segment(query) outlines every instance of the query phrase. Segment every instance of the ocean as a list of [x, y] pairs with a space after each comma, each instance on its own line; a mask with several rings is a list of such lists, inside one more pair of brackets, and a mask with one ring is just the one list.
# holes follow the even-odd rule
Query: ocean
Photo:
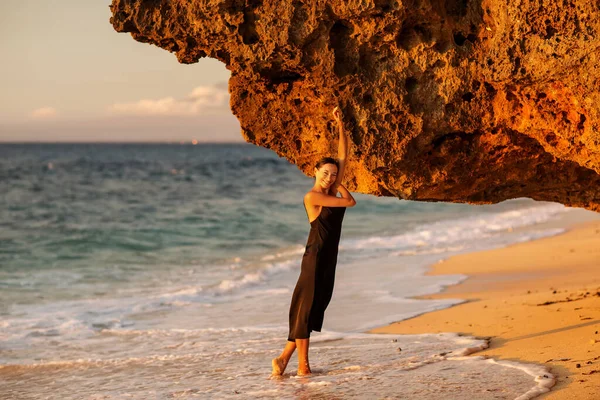
[[425, 276], [429, 266], [456, 254], [504, 246], [564, 232], [560, 222], [585, 212], [557, 204], [520, 199], [489, 205], [414, 202], [356, 194], [357, 206], [347, 210], [343, 225], [334, 296], [326, 313], [323, 333], [313, 333], [310, 355], [313, 377], [297, 377], [295, 355], [282, 379], [269, 379], [271, 359], [279, 354], [286, 342], [289, 305], [310, 225], [301, 201], [314, 182], [289, 162], [266, 149], [247, 144], [1, 144], [0, 149], [0, 399], [243, 398], [363, 398], [524, 399], [537, 395], [553, 378], [543, 366], [496, 361], [467, 355], [487, 346], [487, 341], [449, 333], [414, 335], [378, 335], [363, 333], [371, 328], [456, 304], [461, 300], [416, 300], [413, 296], [438, 292], [467, 278], [461, 275]]

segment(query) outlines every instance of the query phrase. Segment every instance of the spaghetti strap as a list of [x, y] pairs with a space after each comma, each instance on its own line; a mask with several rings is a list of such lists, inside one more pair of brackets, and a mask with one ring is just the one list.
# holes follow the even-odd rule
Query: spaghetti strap
[[307, 218], [309, 221], [310, 223], [310, 217], [309, 217], [307, 209], [305, 204], [303, 200], [303, 204], [307, 217]]

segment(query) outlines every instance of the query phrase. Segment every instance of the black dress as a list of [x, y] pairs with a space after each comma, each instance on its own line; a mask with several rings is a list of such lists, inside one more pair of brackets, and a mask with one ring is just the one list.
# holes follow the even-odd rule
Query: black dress
[[301, 272], [292, 297], [289, 315], [289, 328], [288, 341], [295, 341], [295, 339], [309, 339], [311, 331], [321, 331], [325, 311], [332, 297], [340, 236], [343, 218], [347, 207], [329, 207], [323, 206], [320, 215], [310, 223], [311, 227], [301, 265]]

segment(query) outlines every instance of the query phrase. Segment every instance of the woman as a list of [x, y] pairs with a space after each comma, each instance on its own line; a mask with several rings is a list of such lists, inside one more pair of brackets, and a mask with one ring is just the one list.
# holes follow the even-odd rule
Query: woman
[[[293, 294], [290, 308], [288, 341], [280, 356], [272, 360], [273, 375], [282, 375], [294, 351], [298, 348], [298, 375], [307, 375], [311, 373], [308, 357], [310, 331], [321, 331], [324, 313], [332, 295], [342, 222], [346, 207], [353, 207], [356, 203], [352, 195], [342, 184], [344, 170], [348, 149], [347, 137], [343, 129], [340, 110], [336, 107], [332, 112], [339, 129], [339, 141], [338, 160], [328, 157], [321, 159], [315, 167], [315, 183], [311, 190], [304, 196], [304, 204], [311, 228], [302, 260], [301, 272]], [[341, 198], [336, 196], [339, 191]]]

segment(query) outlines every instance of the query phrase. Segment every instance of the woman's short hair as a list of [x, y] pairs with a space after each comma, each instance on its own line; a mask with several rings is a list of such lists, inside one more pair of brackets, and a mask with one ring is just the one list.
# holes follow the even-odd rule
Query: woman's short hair
[[335, 158], [329, 157], [324, 157], [320, 159], [315, 166], [315, 168], [320, 169], [323, 165], [328, 164], [334, 164], [339, 170], [339, 162]]

